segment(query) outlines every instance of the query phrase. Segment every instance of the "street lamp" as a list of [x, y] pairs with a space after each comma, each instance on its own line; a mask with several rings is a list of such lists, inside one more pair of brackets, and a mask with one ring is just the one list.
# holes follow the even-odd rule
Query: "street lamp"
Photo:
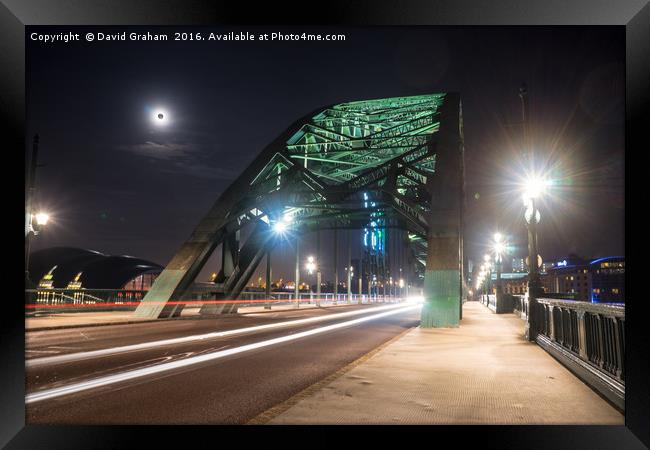
[[547, 187], [551, 184], [547, 179], [533, 174], [525, 183], [523, 196], [525, 208], [524, 216], [528, 230], [528, 266], [529, 270], [528, 283], [528, 295], [535, 297], [541, 293], [541, 285], [539, 279], [539, 275], [537, 229], [537, 225], [541, 221], [541, 216], [536, 204], [536, 199], [540, 198], [545, 192]]
[[526, 325], [526, 337], [530, 340], [534, 340], [536, 332], [536, 299], [542, 292], [539, 276], [539, 255], [537, 237], [537, 224], [541, 221], [541, 216], [536, 206], [536, 200], [544, 194], [547, 187], [551, 184], [550, 181], [538, 175], [533, 174], [527, 180], [524, 186], [523, 198], [525, 207], [524, 217], [528, 231], [528, 267], [529, 271], [528, 276], [528, 319]]
[[44, 212], [40, 212], [33, 216], [36, 218], [36, 223], [39, 227], [44, 226], [48, 223], [49, 219], [49, 214], [48, 214]]
[[290, 215], [286, 214], [283, 217], [275, 221], [272, 228], [275, 233], [281, 235], [285, 233], [288, 229], [292, 221], [292, 217]]
[[314, 271], [317, 271], [317, 278], [316, 282], [317, 286], [316, 295], [317, 295], [316, 302], [317, 306], [320, 306], [321, 273], [316, 259], [314, 256], [308, 256], [307, 259], [306, 268], [309, 274], [309, 275], [313, 275]]
[[31, 245], [32, 236], [37, 236], [48, 223], [50, 217], [48, 213], [44, 212], [40, 212], [36, 214], [28, 214], [28, 220], [26, 230], [26, 268], [25, 266], [26, 274], [26, 281], [29, 282], [29, 259], [30, 255]]
[[308, 256], [307, 261], [306, 268], [309, 274], [312, 275], [316, 267], [315, 258], [312, 256]]
[[501, 233], [498, 232], [494, 234], [494, 239], [493, 248], [495, 255], [495, 264], [497, 273], [496, 276], [496, 289], [497, 303], [498, 303], [502, 295], [501, 277], [502, 263], [502, 256], [506, 249], [506, 244], [503, 237]]
[[485, 264], [486, 282], [486, 287], [487, 295], [489, 295], [491, 291], [491, 257], [489, 254], [485, 254], [484, 257]]

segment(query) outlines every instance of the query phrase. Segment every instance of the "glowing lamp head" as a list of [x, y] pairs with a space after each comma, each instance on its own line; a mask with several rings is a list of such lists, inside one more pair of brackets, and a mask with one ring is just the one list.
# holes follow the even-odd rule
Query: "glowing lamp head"
[[489, 263], [490, 259], [491, 259], [489, 254], [485, 254], [484, 257], [484, 261], [487, 263]]
[[44, 212], [40, 212], [34, 216], [36, 220], [37, 225], [42, 226], [46, 225], [47, 224], [49, 220], [49, 216], [48, 214]]
[[306, 268], [308, 271], [311, 275], [316, 268], [315, 258], [312, 256], [308, 256], [307, 261]]
[[501, 233], [498, 232], [494, 234], [494, 240], [497, 244], [498, 243], [502, 242], [503, 237]]
[[273, 226], [273, 231], [277, 234], [282, 234], [286, 231], [287, 227], [286, 223], [282, 221], [277, 221]]
[[538, 176], [531, 176], [527, 181], [525, 185], [525, 189], [524, 196], [525, 199], [532, 199], [537, 198], [545, 192], [546, 188], [549, 184], [548, 180]]

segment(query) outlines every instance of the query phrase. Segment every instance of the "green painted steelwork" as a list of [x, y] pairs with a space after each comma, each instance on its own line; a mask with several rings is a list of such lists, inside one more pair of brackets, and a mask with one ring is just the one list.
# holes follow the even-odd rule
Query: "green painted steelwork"
[[425, 328], [440, 327], [457, 327], [459, 324], [459, 292], [460, 272], [457, 270], [427, 270], [425, 274], [424, 283], [425, 302], [422, 309], [421, 316], [421, 326]]
[[[160, 306], [169, 300], [183, 299], [187, 296], [197, 275], [213, 251], [220, 245], [228, 253], [228, 272], [221, 271], [216, 278], [215, 290], [221, 298], [234, 299], [238, 296], [258, 264], [276, 243], [272, 230], [276, 221], [287, 220], [294, 235], [321, 229], [352, 228], [362, 229], [374, 218], [381, 218], [383, 226], [408, 230], [415, 270], [424, 276], [434, 198], [445, 193], [435, 193], [434, 183], [440, 151], [445, 148], [439, 135], [444, 127], [451, 143], [459, 130], [459, 97], [455, 94], [435, 94], [350, 102], [325, 107], [299, 120], [267, 147], [222, 195], [170, 262], [136, 311], [136, 316], [163, 317], [170, 315], [171, 308]], [[232, 235], [246, 229], [251, 230], [242, 245]], [[364, 207], [364, 192], [372, 197], [373, 208]], [[458, 150], [448, 144], [450, 154]]]

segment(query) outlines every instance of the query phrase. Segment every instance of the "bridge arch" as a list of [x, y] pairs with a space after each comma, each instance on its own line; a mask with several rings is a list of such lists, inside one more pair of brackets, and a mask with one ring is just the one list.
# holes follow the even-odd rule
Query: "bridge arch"
[[[275, 246], [273, 227], [285, 219], [297, 234], [323, 229], [362, 228], [372, 222], [382, 227], [397, 227], [408, 231], [408, 245], [423, 276], [425, 302], [422, 312], [422, 327], [458, 326], [460, 316], [463, 265], [462, 222], [464, 186], [462, 118], [460, 96], [454, 92], [437, 94], [356, 101], [326, 106], [299, 119], [262, 151], [244, 171], [222, 194], [167, 265], [135, 312], [135, 316], [156, 318], [179, 314], [179, 308], [166, 302], [185, 298], [201, 269], [218, 246], [222, 248], [222, 267], [215, 280], [221, 298], [235, 298], [240, 294], [264, 256]], [[244, 243], [240, 242], [241, 231], [245, 226], [252, 230]], [[204, 307], [205, 312], [223, 312], [223, 305]]]

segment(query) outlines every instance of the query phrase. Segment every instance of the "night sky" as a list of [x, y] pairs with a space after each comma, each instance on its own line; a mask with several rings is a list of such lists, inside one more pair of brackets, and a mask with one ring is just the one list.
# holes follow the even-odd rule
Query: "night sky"
[[[461, 93], [464, 121], [467, 204], [466, 254], [475, 261], [485, 252], [488, 241], [497, 228], [509, 236], [514, 256], [524, 256], [526, 241], [521, 196], [515, 185], [521, 175], [521, 105], [517, 90], [523, 81], [529, 86], [532, 140], [538, 160], [558, 182], [541, 207], [542, 220], [539, 232], [540, 254], [548, 261], [576, 253], [587, 258], [624, 254], [624, 27], [299, 28], [287, 32], [346, 33], [346, 42], [83, 42], [83, 34], [89, 30], [115, 32], [115, 28], [29, 27], [31, 32], [82, 32], [82, 42], [47, 44], [27, 41], [28, 141], [37, 131], [41, 140], [37, 178], [38, 202], [52, 214], [52, 223], [33, 242], [33, 250], [54, 246], [84, 247], [110, 254], [127, 254], [166, 264], [221, 193], [267, 144], [284, 131], [294, 120], [323, 105], [357, 100], [455, 91]], [[163, 129], [151, 126], [151, 111], [158, 106], [167, 109], [171, 123]], [[226, 27], [190, 31], [272, 33], [280, 28]], [[279, 249], [288, 262], [274, 270], [292, 274], [291, 249]]]

